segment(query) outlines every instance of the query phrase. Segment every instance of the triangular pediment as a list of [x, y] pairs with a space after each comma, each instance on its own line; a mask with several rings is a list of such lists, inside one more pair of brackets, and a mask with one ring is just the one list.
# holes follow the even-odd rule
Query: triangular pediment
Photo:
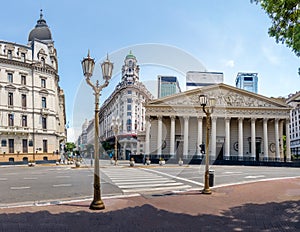
[[29, 89], [25, 87], [21, 87], [20, 86], [19, 91], [23, 93], [28, 93], [29, 91]]
[[15, 91], [16, 89], [16, 87], [10, 84], [9, 84], [5, 86], [5, 89], [9, 91]]
[[216, 107], [223, 107], [246, 108], [255, 108], [259, 107], [268, 108], [285, 108], [289, 106], [282, 100], [280, 100], [273, 98], [269, 98], [262, 95], [257, 94], [234, 87], [222, 83], [220, 84], [212, 85], [187, 91], [148, 102], [148, 106], [159, 105], [161, 106], [166, 105], [174, 107], [179, 106], [199, 106], [199, 95], [202, 94], [207, 95], [209, 98], [213, 96], [216, 100]]

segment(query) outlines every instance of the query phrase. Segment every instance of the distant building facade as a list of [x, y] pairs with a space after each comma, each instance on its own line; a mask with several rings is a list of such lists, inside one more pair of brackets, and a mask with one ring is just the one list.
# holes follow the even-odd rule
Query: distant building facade
[[59, 84], [57, 53], [54, 44], [50, 30], [41, 12], [40, 17], [34, 29], [30, 32], [27, 45], [23, 45], [10, 42], [0, 41], [0, 141], [0, 163], [6, 163], [27, 162], [31, 160], [39, 161], [46, 160], [56, 160], [60, 158], [60, 153], [66, 138], [65, 98], [64, 93]]
[[163, 76], [159, 75], [158, 78], [158, 98], [159, 98], [175, 94], [181, 92], [181, 91], [178, 80], [176, 76]]
[[290, 141], [291, 153], [295, 155], [300, 155], [300, 92], [298, 92], [294, 94], [290, 94], [286, 100], [287, 104], [289, 104], [292, 108], [292, 110], [290, 112], [290, 129], [289, 127], [290, 133]]
[[258, 93], [258, 74], [256, 73], [248, 73], [240, 72], [237, 74], [236, 81], [236, 87], [242, 89], [255, 93]]
[[223, 83], [224, 79], [223, 74], [222, 72], [211, 72], [193, 71], [189, 71], [186, 75], [186, 90], [189, 90], [201, 87], [206, 87], [204, 86], [212, 85], [216, 84]]
[[120, 121], [119, 124], [117, 137], [118, 139], [118, 159], [128, 159], [130, 154], [140, 154], [142, 143], [141, 145], [137, 139], [137, 134], [145, 130], [145, 109], [144, 104], [153, 98], [152, 94], [147, 89], [142, 82], [139, 81], [139, 68], [136, 57], [131, 52], [125, 57], [124, 64], [122, 67], [122, 75], [121, 82], [118, 84], [113, 92], [103, 104], [100, 110], [100, 136], [102, 141], [106, 141], [112, 144], [114, 143], [114, 134], [112, 128], [112, 121], [113, 117], [119, 117]]

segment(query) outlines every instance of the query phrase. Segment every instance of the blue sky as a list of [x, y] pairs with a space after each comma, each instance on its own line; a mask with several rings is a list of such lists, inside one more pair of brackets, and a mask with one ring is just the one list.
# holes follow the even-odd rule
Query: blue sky
[[[271, 97], [286, 96], [299, 90], [300, 79], [297, 73], [300, 63], [298, 58], [284, 45], [276, 44], [274, 39], [269, 37], [267, 33], [270, 21], [259, 5], [250, 4], [250, 0], [212, 0], [208, 1], [200, 0], [178, 1], [180, 0], [118, 1], [114, 0], [108, 1], [92, 0], [88, 1], [44, 0], [45, 1], [28, 0], [24, 1], [5, 1], [1, 2], [0, 27], [0, 40], [9, 41], [27, 45], [28, 34], [35, 25], [41, 8], [51, 32], [58, 52], [60, 83], [65, 92], [67, 109], [67, 119], [72, 127], [77, 127], [73, 119], [78, 109], [74, 109], [74, 102], [83, 79], [82, 71], [80, 62], [90, 48], [92, 56], [97, 60], [101, 61], [107, 52], [111, 54], [117, 51], [129, 49], [138, 44], [160, 44], [177, 48], [184, 51], [200, 61], [208, 71], [224, 72], [224, 83], [235, 86], [235, 79], [238, 72], [257, 72], [259, 76], [258, 90], [260, 94]], [[159, 74], [175, 74], [172, 69], [152, 69], [151, 66], [141, 65], [141, 80], [155, 78]], [[117, 75], [121, 68], [115, 64], [115, 81], [112, 81], [111, 89], [115, 88], [112, 84], [117, 82], [121, 76]], [[92, 110], [83, 117], [93, 118]], [[178, 74], [181, 78], [184, 82], [184, 75]], [[118, 59], [124, 60], [124, 56]]]

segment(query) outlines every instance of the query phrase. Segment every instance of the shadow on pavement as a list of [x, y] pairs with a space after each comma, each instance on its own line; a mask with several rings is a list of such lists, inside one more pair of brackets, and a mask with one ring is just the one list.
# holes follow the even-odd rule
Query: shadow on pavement
[[[222, 212], [221, 215], [210, 215], [206, 214], [195, 216], [184, 214], [170, 212], [158, 209], [149, 204], [145, 204], [138, 207], [126, 208], [121, 210], [106, 212], [84, 211], [68, 212], [53, 214], [48, 211], [41, 211], [32, 213], [26, 212], [18, 213], [8, 213], [0, 214], [0, 231], [23, 231], [60, 231], [111, 231], [142, 231], [146, 232], [151, 231], [170, 231], [174, 232], [195, 231], [272, 231], [300, 231], [300, 201], [286, 201], [281, 203], [251, 204], [246, 204], [238, 207], [234, 207], [229, 210]], [[67, 209], [76, 205], [65, 205]]]

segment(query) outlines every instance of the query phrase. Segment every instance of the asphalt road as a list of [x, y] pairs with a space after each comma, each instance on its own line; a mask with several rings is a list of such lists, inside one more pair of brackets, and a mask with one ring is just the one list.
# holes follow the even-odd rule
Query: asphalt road
[[[87, 199], [92, 198], [93, 190], [93, 168], [89, 167], [81, 168], [74, 168], [74, 165], [45, 166], [39, 165], [33, 167], [29, 167], [25, 166], [0, 166], [0, 207], [6, 207], [10, 205], [25, 204], [34, 204], [54, 203], [67, 200], [82, 199]], [[101, 161], [100, 167], [101, 173], [101, 185], [102, 197], [106, 197], [137, 194], [148, 194], [161, 193], [173, 191], [185, 191], [191, 189], [202, 189], [203, 185], [204, 165], [186, 165], [182, 166], [172, 165], [166, 165], [162, 167], [157, 165], [152, 165], [148, 166], [140, 165], [134, 168], [130, 168], [128, 164], [124, 163], [117, 166], [110, 165], [108, 162]], [[246, 182], [258, 181], [266, 179], [279, 178], [296, 177], [300, 177], [300, 168], [262, 167], [232, 166], [211, 166], [215, 174], [214, 183], [215, 187], [223, 185], [227, 185]]]

